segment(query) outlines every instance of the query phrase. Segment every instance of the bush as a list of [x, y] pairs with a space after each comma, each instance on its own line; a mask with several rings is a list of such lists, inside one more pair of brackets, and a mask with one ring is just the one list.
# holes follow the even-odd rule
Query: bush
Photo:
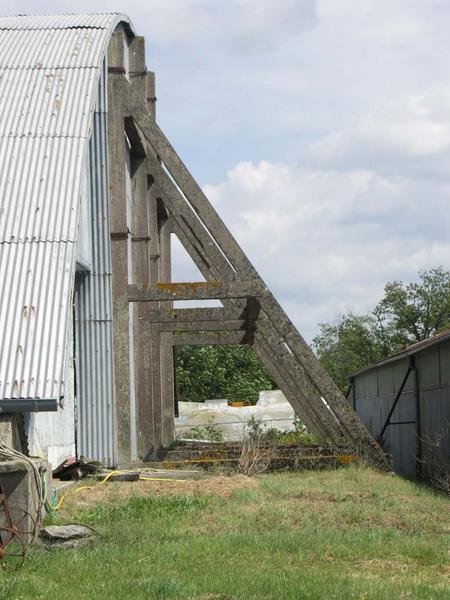
[[183, 433], [183, 438], [188, 439], [201, 440], [205, 440], [213, 442], [223, 442], [224, 440], [222, 431], [215, 425], [213, 419], [211, 418], [206, 425], [199, 425], [192, 428]]
[[294, 431], [280, 431], [274, 428], [264, 430], [261, 422], [253, 417], [247, 422], [247, 435], [260, 438], [267, 443], [275, 443], [279, 445], [293, 445], [310, 446], [323, 445], [324, 441], [320, 435], [315, 433], [307, 433], [306, 428], [299, 418], [296, 418]]
[[210, 399], [226, 399], [230, 401], [245, 401], [254, 404], [258, 401], [260, 391], [274, 389], [274, 385], [271, 379], [261, 364], [253, 349], [247, 346], [221, 346], [181, 346], [176, 348], [176, 379], [178, 399], [182, 401], [201, 402]]

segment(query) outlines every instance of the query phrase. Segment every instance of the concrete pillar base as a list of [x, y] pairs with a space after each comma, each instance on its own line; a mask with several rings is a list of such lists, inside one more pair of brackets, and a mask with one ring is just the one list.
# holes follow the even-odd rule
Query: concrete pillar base
[[[37, 509], [38, 501], [35, 476], [31, 466], [25, 461], [15, 460], [0, 462], [0, 482], [5, 494], [13, 523], [18, 524], [19, 530], [24, 543], [29, 543], [32, 539], [32, 533], [34, 529], [34, 523], [38, 518], [43, 518], [43, 513], [39, 515]], [[49, 464], [39, 459], [36, 464], [45, 480], [47, 489], [50, 482], [51, 474], [51, 469]], [[8, 526], [5, 520], [6, 516], [0, 505], [0, 527]], [[26, 517], [24, 511], [30, 514], [32, 518]]]

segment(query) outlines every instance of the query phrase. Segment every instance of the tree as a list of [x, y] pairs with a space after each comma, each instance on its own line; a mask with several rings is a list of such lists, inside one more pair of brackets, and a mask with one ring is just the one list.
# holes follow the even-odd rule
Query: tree
[[373, 312], [381, 324], [386, 323], [390, 324], [400, 342], [406, 344], [424, 340], [441, 331], [450, 327], [450, 271], [445, 271], [441, 266], [433, 269], [419, 271], [419, 282], [410, 283], [406, 285], [399, 281], [388, 283], [385, 287], [385, 295]]
[[244, 401], [255, 403], [258, 399], [260, 391], [273, 389], [274, 385], [253, 350], [247, 346], [181, 346], [176, 349], [176, 380], [179, 400], [201, 402], [210, 399], [226, 399], [230, 401]]
[[350, 373], [384, 358], [415, 342], [423, 340], [450, 327], [450, 271], [446, 271], [441, 267], [419, 271], [419, 282], [405, 284], [400, 281], [386, 283], [383, 297], [369, 315], [358, 315], [350, 311], [338, 319], [335, 324], [325, 323], [320, 325], [320, 333], [313, 339], [313, 347], [319, 359], [343, 392], [347, 386], [347, 378]]
[[320, 333], [313, 339], [313, 347], [322, 364], [339, 387], [344, 392], [348, 386], [348, 374], [389, 355], [384, 338], [379, 328], [377, 319], [370, 315], [359, 315], [350, 311], [345, 315], [341, 316], [335, 324], [326, 323], [320, 324]]

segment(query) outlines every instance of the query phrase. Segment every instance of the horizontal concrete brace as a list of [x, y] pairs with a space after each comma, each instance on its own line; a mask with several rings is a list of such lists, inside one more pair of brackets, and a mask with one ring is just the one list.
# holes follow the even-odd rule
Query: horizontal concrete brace
[[233, 320], [229, 321], [210, 321], [188, 322], [179, 322], [175, 321], [169, 322], [159, 323], [155, 326], [161, 331], [171, 332], [197, 332], [220, 331], [228, 332], [229, 331], [245, 331], [247, 328], [247, 324], [246, 320]]
[[218, 332], [205, 332], [203, 333], [176, 333], [172, 335], [172, 343], [174, 346], [185, 345], [234, 345], [247, 344], [245, 332], [232, 332], [228, 333]]
[[151, 309], [148, 314], [149, 320], [154, 323], [170, 323], [174, 322], [183, 323], [217, 321], [226, 321], [237, 320], [246, 318], [246, 310], [229, 310], [222, 308], [182, 308], [180, 309]]
[[157, 283], [153, 286], [128, 285], [128, 302], [168, 301], [187, 300], [221, 299], [244, 298], [250, 296], [259, 296], [264, 293], [265, 289], [258, 281], [210, 281], [206, 282], [159, 283]]

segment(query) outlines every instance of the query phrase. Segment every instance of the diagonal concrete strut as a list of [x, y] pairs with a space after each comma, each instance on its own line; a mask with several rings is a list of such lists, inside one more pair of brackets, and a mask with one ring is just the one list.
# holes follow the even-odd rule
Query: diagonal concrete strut
[[[255, 331], [252, 336], [252, 345], [266, 368], [309, 429], [321, 433], [328, 441], [347, 446], [364, 455], [373, 463], [385, 467], [388, 459], [317, 359], [246, 256], [150, 114], [144, 103], [134, 102], [132, 98], [127, 108], [127, 114], [133, 119], [155, 153], [147, 153], [147, 167], [157, 191], [171, 216], [173, 230], [208, 282], [243, 282], [248, 289], [248, 296], [255, 298], [259, 308]], [[238, 308], [241, 302], [228, 293], [223, 301], [225, 308]], [[148, 292], [147, 299], [152, 300], [152, 293]], [[139, 297], [145, 300], [145, 293]], [[249, 285], [253, 281], [254, 289]]]

